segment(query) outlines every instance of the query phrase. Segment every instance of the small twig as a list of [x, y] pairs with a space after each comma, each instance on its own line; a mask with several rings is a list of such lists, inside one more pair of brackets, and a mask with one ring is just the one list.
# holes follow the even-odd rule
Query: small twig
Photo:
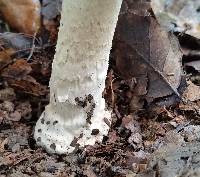
[[28, 62], [31, 58], [33, 54], [35, 47], [36, 34], [35, 32], [33, 38], [32, 47], [30, 53], [27, 59]]

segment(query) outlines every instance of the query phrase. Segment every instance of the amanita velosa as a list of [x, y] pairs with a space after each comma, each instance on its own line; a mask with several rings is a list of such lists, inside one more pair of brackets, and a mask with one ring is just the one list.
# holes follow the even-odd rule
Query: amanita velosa
[[34, 136], [38, 145], [44, 147], [48, 152], [61, 154], [66, 153], [71, 153], [78, 146], [93, 145], [97, 142], [101, 142], [104, 135], [107, 135], [109, 129], [109, 125], [111, 121], [111, 115], [110, 111], [106, 110], [105, 101], [101, 96], [105, 86], [105, 82], [108, 66], [109, 55], [112, 44], [113, 37], [122, 1], [123, 0], [63, 0], [61, 19], [55, 56], [52, 67], [52, 73], [50, 81], [50, 103], [46, 107], [40, 118], [37, 122], [35, 128]]

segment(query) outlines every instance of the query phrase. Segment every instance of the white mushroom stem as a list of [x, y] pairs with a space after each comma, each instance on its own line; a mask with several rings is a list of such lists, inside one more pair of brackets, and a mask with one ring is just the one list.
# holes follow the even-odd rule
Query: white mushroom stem
[[105, 101], [102, 97], [102, 93], [105, 87], [105, 82], [108, 66], [109, 55], [112, 44], [112, 40], [114, 33], [122, 1], [123, 0], [64, 0], [62, 8], [60, 28], [58, 38], [55, 57], [52, 68], [52, 73], [50, 83], [50, 102], [36, 124], [34, 136], [38, 144], [46, 148], [49, 153], [70, 153], [78, 146], [93, 145], [97, 141], [102, 141], [104, 135], [107, 135], [111, 118], [110, 112], [105, 109]]

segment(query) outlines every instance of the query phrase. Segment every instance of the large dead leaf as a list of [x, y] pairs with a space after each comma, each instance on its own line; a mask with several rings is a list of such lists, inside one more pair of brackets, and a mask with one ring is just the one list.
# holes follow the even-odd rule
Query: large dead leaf
[[0, 11], [7, 23], [13, 28], [14, 28], [20, 32], [29, 34], [33, 34], [37, 32], [40, 26], [40, 4], [39, 0], [0, 0]]
[[[182, 56], [177, 39], [173, 35], [162, 30], [157, 22], [148, 12], [148, 2], [134, 1], [134, 3], [129, 0], [124, 1], [123, 8], [127, 5], [129, 6], [129, 10], [124, 12], [122, 11], [119, 17], [118, 24], [116, 30], [114, 39], [113, 54], [116, 64], [117, 69], [120, 73], [124, 79], [136, 78], [138, 85], [133, 89], [134, 95], [145, 95], [147, 101], [150, 102], [157, 98], [165, 97], [173, 94], [179, 97], [178, 87], [180, 86], [182, 73], [181, 60]], [[142, 10], [134, 10], [138, 7]]]

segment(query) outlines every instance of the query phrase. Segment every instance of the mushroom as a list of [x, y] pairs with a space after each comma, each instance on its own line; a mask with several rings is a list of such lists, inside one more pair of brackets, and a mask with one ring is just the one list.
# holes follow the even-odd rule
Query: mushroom
[[105, 87], [105, 82], [108, 66], [109, 55], [112, 44], [112, 40], [114, 33], [122, 1], [123, 0], [64, 0], [62, 7], [60, 27], [59, 31], [55, 57], [53, 62], [50, 83], [50, 103], [46, 106], [45, 110], [37, 122], [35, 128], [34, 136], [38, 145], [45, 147], [49, 153], [56, 153], [60, 154], [73, 152], [78, 146], [83, 147], [86, 145], [93, 145], [97, 142], [101, 142], [103, 138], [108, 132], [111, 119], [111, 114], [109, 110], [106, 110], [105, 101], [102, 97], [102, 93]]

